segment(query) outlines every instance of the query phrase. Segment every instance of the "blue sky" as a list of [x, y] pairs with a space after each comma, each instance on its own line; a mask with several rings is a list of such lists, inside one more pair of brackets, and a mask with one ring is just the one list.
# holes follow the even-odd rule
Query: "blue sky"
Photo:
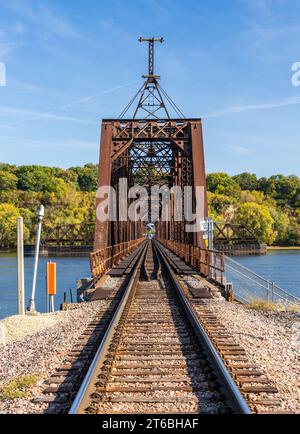
[[147, 47], [137, 42], [138, 36], [165, 36], [165, 44], [156, 49], [156, 71], [162, 75], [161, 83], [187, 116], [202, 117], [203, 121], [207, 172], [226, 171], [231, 174], [249, 171], [264, 176], [280, 173], [300, 175], [300, 121], [300, 87], [292, 87], [292, 64], [300, 61], [300, 2], [296, 0], [184, 0], [47, 0], [0, 0], [0, 61], [6, 65], [6, 87], [0, 87], [0, 161], [18, 164], [40, 164], [67, 167], [98, 161], [101, 118], [117, 117], [142, 83], [141, 75], [147, 71]]

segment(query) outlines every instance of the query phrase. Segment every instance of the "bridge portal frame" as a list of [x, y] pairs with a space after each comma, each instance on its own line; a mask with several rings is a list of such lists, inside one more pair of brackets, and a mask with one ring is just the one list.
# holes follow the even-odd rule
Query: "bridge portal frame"
[[[98, 188], [115, 185], [117, 177], [127, 177], [129, 188], [132, 182], [131, 176], [124, 164], [117, 162], [130, 159], [129, 152], [135, 142], [164, 141], [171, 144], [175, 151], [172, 170], [173, 176], [168, 185], [191, 185], [193, 189], [193, 197], [197, 187], [204, 187], [204, 202], [202, 206], [206, 218], [208, 211], [207, 204], [205, 166], [201, 118], [181, 119], [166, 119], [103, 119], [101, 129], [100, 153], [98, 183]], [[100, 222], [96, 215], [94, 243], [94, 252], [109, 246], [141, 238], [143, 231], [143, 222], [114, 222], [108, 221]], [[199, 232], [192, 234], [185, 233], [185, 222], [173, 222], [174, 210], [171, 209], [171, 222], [158, 221], [157, 228], [159, 237], [192, 244], [200, 247], [204, 247], [203, 233]], [[97, 198], [95, 207], [101, 206], [102, 199]], [[195, 205], [195, 196], [192, 201]]]

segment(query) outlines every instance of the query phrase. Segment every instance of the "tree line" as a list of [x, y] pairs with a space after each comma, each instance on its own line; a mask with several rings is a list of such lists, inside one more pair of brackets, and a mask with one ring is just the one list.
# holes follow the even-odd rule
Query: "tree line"
[[94, 164], [87, 164], [83, 167], [72, 167], [66, 170], [60, 168], [31, 165], [18, 167], [13, 165], [0, 163], [0, 247], [14, 247], [16, 242], [16, 218], [21, 215], [24, 220], [24, 235], [25, 243], [30, 244], [34, 243], [35, 231], [35, 226], [37, 219], [37, 210], [40, 204], [45, 205], [45, 215], [43, 227], [49, 229], [54, 228], [59, 225], [90, 223], [94, 223], [95, 209], [95, 193], [97, 186], [98, 166]]
[[[42, 203], [46, 210], [44, 224], [47, 228], [53, 228], [59, 225], [89, 223], [94, 223], [95, 213], [95, 192], [97, 188], [98, 166], [91, 163], [87, 164], [82, 167], [73, 167], [66, 169], [33, 165], [18, 166], [0, 163], [0, 247], [14, 247], [16, 240], [16, 219], [20, 214], [24, 219], [24, 233], [26, 243], [33, 243], [37, 208]], [[270, 244], [300, 246], [300, 178], [294, 175], [289, 176], [275, 175], [268, 178], [258, 178], [255, 174], [247, 173], [231, 176], [225, 173], [212, 173], [207, 175], [209, 214], [216, 221], [222, 221], [243, 224], [249, 227], [263, 242]]]
[[217, 221], [223, 221], [247, 225], [259, 238], [263, 242], [269, 245], [275, 245], [300, 246], [300, 178], [294, 175], [287, 176], [281, 175], [275, 175], [268, 178], [264, 177], [258, 179], [255, 174], [243, 173], [232, 177], [225, 173], [214, 173], [207, 175], [207, 180], [209, 211], [210, 215]]

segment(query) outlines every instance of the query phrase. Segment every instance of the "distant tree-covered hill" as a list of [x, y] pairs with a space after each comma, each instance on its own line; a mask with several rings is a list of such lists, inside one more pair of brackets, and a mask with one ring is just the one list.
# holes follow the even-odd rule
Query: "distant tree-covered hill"
[[[16, 217], [20, 215], [24, 216], [26, 243], [34, 242], [34, 226], [36, 222], [36, 210], [41, 203], [45, 205], [45, 216], [44, 225], [51, 228], [61, 224], [79, 224], [83, 222], [93, 223], [95, 214], [95, 192], [97, 188], [97, 178], [98, 166], [90, 163], [82, 167], [73, 167], [66, 169], [33, 165], [19, 167], [0, 162], [0, 247], [14, 247], [16, 238]], [[227, 173], [212, 173], [207, 175], [209, 210], [210, 215], [217, 221], [224, 221], [245, 224], [251, 228], [263, 242], [270, 244], [295, 245], [300, 245], [300, 178], [294, 175], [289, 176], [275, 175], [268, 178], [257, 178], [255, 174], [245, 173], [230, 177]]]

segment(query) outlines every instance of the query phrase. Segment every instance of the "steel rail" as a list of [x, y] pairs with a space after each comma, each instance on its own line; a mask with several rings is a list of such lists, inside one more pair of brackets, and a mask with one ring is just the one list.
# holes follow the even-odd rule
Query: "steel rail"
[[[250, 414], [252, 413], [247, 404], [207, 334], [194, 312], [193, 308], [180, 285], [169, 263], [166, 255], [160, 248], [158, 243], [154, 242], [154, 247], [160, 267], [162, 266], [167, 272], [169, 280], [176, 292], [189, 321], [206, 351], [208, 355], [222, 386], [223, 392], [235, 413], [244, 414]], [[128, 280], [123, 296], [100, 344], [95, 356], [83, 381], [70, 409], [68, 414], [83, 414], [91, 402], [90, 396], [95, 390], [95, 384], [104, 362], [109, 351], [109, 348], [123, 313], [130, 299], [134, 295], [140, 275], [141, 270], [147, 251], [148, 245], [146, 242], [144, 248], [141, 252], [139, 260]]]
[[94, 384], [97, 382], [97, 377], [105, 359], [115, 332], [130, 296], [134, 293], [138, 282], [141, 269], [147, 250], [148, 245], [146, 242], [144, 247], [141, 251], [139, 260], [136, 265], [130, 277], [125, 290], [118, 307], [112, 318], [98, 349], [76, 396], [68, 413], [69, 414], [83, 414], [86, 407], [87, 408], [90, 403], [89, 397], [94, 388]]
[[207, 351], [220, 381], [223, 386], [223, 392], [231, 404], [235, 413], [242, 414], [252, 414], [250, 409], [241, 393], [230, 374], [225, 365], [206, 332], [198, 318], [194, 312], [194, 310], [190, 302], [187, 298], [173, 271], [166, 255], [160, 247], [159, 244], [154, 241], [154, 246], [160, 257], [175, 290], [183, 307], [188, 319], [193, 327], [204, 347]]

